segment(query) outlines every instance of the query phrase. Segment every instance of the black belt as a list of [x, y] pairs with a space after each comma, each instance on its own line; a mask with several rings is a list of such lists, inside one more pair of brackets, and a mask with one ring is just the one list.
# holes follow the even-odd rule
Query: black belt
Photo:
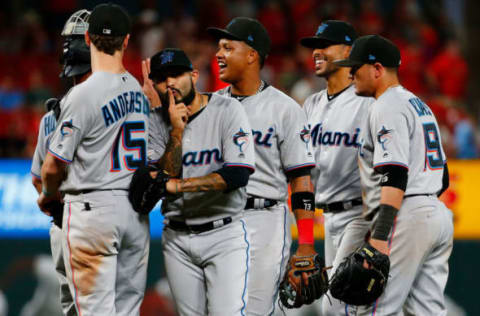
[[181, 231], [193, 233], [200, 233], [224, 226], [232, 222], [232, 217], [227, 217], [225, 218], [206, 223], [197, 225], [188, 225], [184, 222], [180, 221], [174, 221], [170, 220], [166, 226], [170, 228], [177, 231]]
[[251, 209], [255, 209], [255, 200], [263, 200], [263, 205], [259, 205], [259, 209], [267, 208], [275, 205], [279, 202], [278, 201], [270, 199], [266, 199], [255, 197], [250, 197], [246, 199], [248, 200], [247, 201], [245, 206], [245, 210]]
[[404, 195], [404, 199], [405, 198], [420, 196], [436, 196], [436, 194], [432, 193], [421, 193], [419, 194], [414, 194]]
[[86, 194], [98, 191], [129, 191], [126, 189], [88, 189], [86, 190], [80, 190], [64, 191], [65, 194], [74, 195]]
[[321, 204], [317, 207], [323, 209], [324, 213], [333, 212], [331, 213], [336, 213], [350, 209], [355, 206], [361, 205], [363, 204], [362, 199], [363, 198], [355, 198], [355, 199], [343, 201], [335, 202], [327, 204]]

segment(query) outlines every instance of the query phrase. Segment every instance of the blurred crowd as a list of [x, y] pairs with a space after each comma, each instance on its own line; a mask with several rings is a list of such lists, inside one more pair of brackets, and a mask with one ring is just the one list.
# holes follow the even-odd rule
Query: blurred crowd
[[[351, 22], [360, 35], [377, 33], [390, 38], [399, 46], [402, 56], [402, 64], [399, 70], [402, 84], [425, 101], [433, 110], [441, 126], [444, 148], [449, 158], [479, 158], [479, 126], [477, 117], [471, 114], [472, 107], [467, 104], [467, 88], [469, 77], [469, 68], [464, 58], [462, 6], [463, 1], [395, 0], [178, 0], [174, 1], [158, 0], [128, 1], [115, 1], [124, 6], [132, 15], [134, 26], [125, 59], [126, 68], [142, 82], [140, 61], [165, 47], [179, 47], [185, 50], [201, 73], [198, 89], [202, 91], [214, 91], [225, 85], [218, 80], [215, 54], [217, 45], [205, 32], [208, 26], [225, 26], [233, 16], [247, 16], [257, 18], [268, 30], [272, 40], [272, 50], [262, 71], [264, 79], [287, 93], [302, 104], [305, 98], [325, 86], [323, 79], [315, 78], [311, 51], [298, 45], [300, 38], [313, 35], [322, 21], [329, 19], [339, 19]], [[60, 81], [58, 75], [60, 71], [59, 58], [62, 46], [61, 29], [71, 13], [82, 8], [92, 9], [99, 1], [89, 0], [53, 0], [39, 1], [20, 0], [3, 2], [0, 7], [0, 157], [31, 157], [35, 146], [39, 120], [45, 111], [44, 101], [50, 97], [62, 97], [70, 83]]]

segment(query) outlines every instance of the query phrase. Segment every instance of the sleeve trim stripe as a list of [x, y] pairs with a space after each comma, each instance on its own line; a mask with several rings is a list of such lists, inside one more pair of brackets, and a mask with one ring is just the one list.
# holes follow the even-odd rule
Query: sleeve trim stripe
[[253, 165], [238, 163], [225, 163], [224, 166], [227, 167], [243, 167], [248, 168], [254, 170], [256, 169], [252, 166]]
[[39, 179], [41, 179], [41, 176], [36, 174], [32, 171], [31, 170], [31, 175], [36, 178]]
[[158, 162], [160, 160], [158, 159], [156, 160], [148, 160], [148, 164], [154, 164]]
[[386, 162], [382, 163], [376, 164], [372, 167], [375, 168], [383, 166], [391, 165], [395, 166], [399, 166], [407, 169], [408, 170], [409, 170], [408, 166], [406, 164], [399, 162]]
[[62, 161], [63, 162], [68, 163], [68, 164], [72, 162], [72, 160], [68, 160], [68, 159], [62, 157], [51, 150], [49, 149], [48, 151], [56, 158]]
[[315, 163], [305, 163], [307, 164], [303, 164], [290, 167], [286, 169], [287, 173], [289, 171], [295, 170], [301, 168], [311, 168], [315, 167]]

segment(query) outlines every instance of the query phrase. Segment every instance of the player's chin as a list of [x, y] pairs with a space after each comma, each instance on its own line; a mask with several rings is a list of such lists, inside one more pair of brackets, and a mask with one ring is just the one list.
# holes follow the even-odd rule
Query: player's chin
[[230, 83], [232, 81], [232, 77], [230, 73], [227, 69], [228, 68], [224, 68], [220, 70], [219, 75], [219, 79], [225, 82]]
[[372, 96], [373, 94], [368, 92], [368, 91], [360, 89], [358, 89], [358, 86], [355, 91], [355, 92], [357, 96], [368, 97]]

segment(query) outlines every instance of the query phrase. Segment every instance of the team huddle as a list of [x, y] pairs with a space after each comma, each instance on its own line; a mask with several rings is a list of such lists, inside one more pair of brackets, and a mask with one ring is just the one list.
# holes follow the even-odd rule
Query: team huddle
[[[208, 94], [195, 89], [200, 74], [182, 49], [168, 47], [142, 62], [143, 86], [124, 68], [122, 59], [130, 38], [131, 24], [129, 14], [117, 4], [100, 4], [93, 9], [76, 11], [65, 24], [61, 77], [72, 79], [74, 85], [61, 100], [51, 99], [46, 102], [48, 111], [42, 119], [31, 169], [41, 211], [54, 218], [50, 231], [52, 255], [61, 287], [60, 300], [64, 315], [138, 315], [145, 291], [150, 242], [149, 213], [159, 202], [166, 222], [161, 242], [167, 277], [178, 315], [272, 315], [276, 308], [298, 308], [321, 298], [322, 315], [446, 315], [444, 291], [448, 276], [448, 262], [453, 242], [452, 214], [438, 198], [448, 187], [448, 169], [435, 116], [423, 101], [401, 86], [397, 74], [402, 61], [397, 46], [379, 35], [358, 36], [349, 22], [331, 20], [323, 22], [313, 36], [301, 39], [300, 44], [312, 50], [316, 76], [326, 79], [327, 88], [310, 96], [302, 105], [260, 78], [260, 73], [270, 50], [270, 36], [256, 19], [236, 17], [224, 28], [210, 27], [206, 31], [219, 46], [216, 54], [220, 78], [228, 87]], [[318, 254], [314, 247], [314, 209], [323, 209], [325, 230], [325, 254]], [[289, 196], [298, 232], [298, 247], [291, 255]]]

